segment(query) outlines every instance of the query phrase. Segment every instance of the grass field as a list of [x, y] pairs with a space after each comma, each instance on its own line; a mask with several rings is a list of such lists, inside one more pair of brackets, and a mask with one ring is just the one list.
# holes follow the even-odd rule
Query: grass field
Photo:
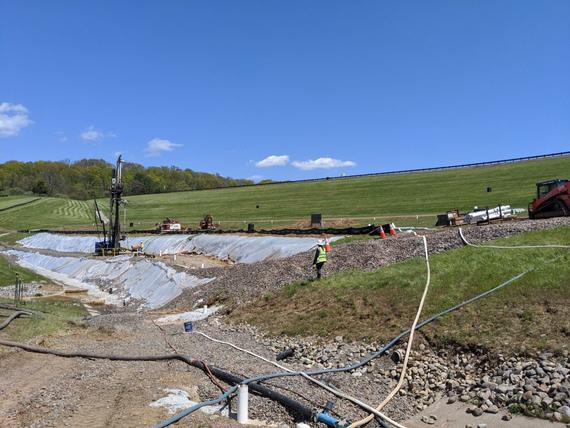
[[[535, 183], [542, 180], [570, 176], [570, 156], [494, 166], [429, 172], [300, 183], [286, 183], [273, 185], [163, 194], [127, 196], [127, 223], [134, 222], [136, 228], [148, 228], [168, 216], [182, 221], [185, 225], [196, 227], [200, 219], [210, 212], [223, 228], [245, 227], [250, 221], [261, 227], [290, 225], [300, 220], [308, 220], [311, 213], [322, 213], [325, 219], [352, 219], [356, 224], [379, 223], [390, 220], [403, 225], [434, 225], [436, 214], [452, 208], [467, 210], [475, 206], [491, 206], [500, 203], [526, 208], [535, 194]], [[43, 199], [23, 207], [0, 212], [0, 228], [13, 229], [92, 226], [92, 203], [50, 198]], [[486, 192], [487, 187], [493, 188], [491, 193]]]
[[0, 257], [0, 287], [8, 285], [13, 285], [16, 281], [16, 274], [18, 274], [23, 282], [39, 281], [45, 278], [29, 270], [22, 268], [17, 265], [13, 263], [9, 263], [7, 259], [1, 256]]
[[8, 196], [6, 197], [0, 197], [0, 210], [5, 210], [17, 205], [29, 202], [34, 200], [38, 198], [37, 196]]
[[[82, 325], [82, 318], [89, 314], [80, 303], [74, 300], [68, 299], [51, 298], [31, 301], [21, 305], [23, 308], [42, 312], [41, 316], [34, 316], [27, 318], [19, 318], [12, 322], [10, 325], [0, 332], [0, 337], [6, 338], [10, 340], [21, 341], [25, 341], [38, 336], [47, 336], [63, 332]], [[0, 303], [13, 303], [8, 299], [0, 299]], [[12, 312], [0, 309], [0, 313], [6, 315]], [[6, 352], [7, 348], [1, 348], [0, 353]], [[0, 317], [0, 322], [4, 319]]]
[[[65, 227], [92, 226], [94, 217], [93, 210], [93, 202], [89, 201], [81, 201], [59, 198], [52, 198], [46, 197], [26, 205], [16, 207], [0, 212], [0, 230], [14, 230], [34, 228], [50, 228]], [[18, 199], [25, 202], [29, 197], [23, 196]], [[13, 199], [14, 205], [18, 198]]]
[[[421, 320], [487, 290], [528, 269], [536, 269], [516, 282], [492, 295], [436, 322], [422, 331], [429, 340], [440, 345], [452, 343], [464, 346], [481, 345], [487, 348], [506, 351], [539, 348], [566, 350], [570, 343], [570, 250], [550, 249], [530, 249], [500, 250], [466, 247], [431, 256], [432, 281]], [[385, 341], [411, 325], [426, 279], [425, 259], [418, 258], [370, 272], [358, 271], [336, 274], [318, 282], [306, 282], [290, 285], [281, 292], [263, 297], [255, 304], [240, 309], [233, 314], [234, 319], [247, 321], [261, 326], [276, 334], [333, 336], [342, 335], [350, 339], [361, 339]], [[546, 243], [570, 244], [570, 227], [555, 230], [528, 233], [516, 237], [495, 241], [513, 245]]]

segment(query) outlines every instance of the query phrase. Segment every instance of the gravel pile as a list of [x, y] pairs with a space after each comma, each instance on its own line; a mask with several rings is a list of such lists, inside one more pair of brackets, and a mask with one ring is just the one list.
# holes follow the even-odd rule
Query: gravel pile
[[[547, 352], [538, 353], [533, 356], [518, 356], [490, 355], [483, 351], [473, 352], [450, 350], [433, 351], [421, 343], [412, 350], [405, 382], [399, 397], [412, 407], [411, 413], [423, 410], [444, 396], [449, 405], [458, 401], [472, 404], [467, 410], [476, 417], [486, 413], [498, 413], [500, 409], [509, 409], [521, 413], [560, 422], [570, 422], [570, 359], [567, 351], [560, 357]], [[371, 352], [377, 350], [380, 345], [373, 343], [346, 343], [340, 335], [333, 341], [326, 342], [318, 338], [267, 337], [254, 327], [243, 324], [232, 328], [247, 332], [277, 354], [286, 349], [293, 349], [293, 355], [286, 359], [288, 363], [301, 365], [306, 369], [341, 367], [360, 360]], [[395, 386], [401, 373], [402, 365], [384, 357], [375, 360], [363, 367], [351, 372], [349, 376], [363, 382], [369, 380], [391, 390]], [[405, 342], [390, 355], [395, 358], [395, 354], [404, 355]], [[370, 402], [374, 401], [363, 391], [359, 396]], [[511, 417], [507, 413], [506, 421]]]
[[[41, 293], [42, 283], [36, 282], [27, 283], [23, 284], [24, 290], [21, 297], [33, 297]], [[15, 285], [10, 285], [8, 286], [0, 287], [0, 297], [14, 298], [15, 292]]]
[[[237, 264], [229, 268], [213, 268], [193, 271], [197, 276], [217, 278], [210, 283], [185, 292], [168, 306], [172, 308], [183, 309], [191, 308], [193, 303], [201, 297], [211, 302], [219, 299], [232, 298], [238, 304], [253, 300], [293, 282], [314, 278], [315, 274], [312, 264], [313, 252], [307, 252], [286, 259], [272, 260], [251, 264]], [[358, 241], [342, 245], [335, 246], [329, 256], [329, 260], [324, 269], [325, 275], [338, 272], [356, 269], [372, 270], [411, 258], [423, 256], [423, 246], [420, 239], [407, 233], [401, 233], [396, 238]], [[477, 243], [530, 231], [556, 228], [562, 226], [570, 226], [570, 218], [552, 218], [554, 219], [517, 221], [481, 226], [466, 226], [463, 233], [470, 242]], [[442, 252], [463, 246], [456, 227], [428, 234], [428, 247], [430, 254]]]

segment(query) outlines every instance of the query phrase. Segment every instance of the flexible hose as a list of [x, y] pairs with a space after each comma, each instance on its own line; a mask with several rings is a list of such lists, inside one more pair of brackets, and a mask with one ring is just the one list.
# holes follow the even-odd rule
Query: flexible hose
[[[406, 330], [395, 337], [384, 346], [377, 351], [371, 354], [356, 364], [338, 368], [316, 370], [305, 372], [284, 372], [262, 375], [247, 379], [241, 383], [250, 385], [256, 382], [260, 382], [282, 377], [299, 376], [303, 373], [310, 376], [324, 375], [325, 374], [351, 371], [359, 368], [369, 363], [370, 361], [383, 355], [397, 344], [403, 338], [409, 334], [412, 330]], [[444, 316], [500, 290], [516, 281], [534, 270], [530, 269], [520, 273], [493, 288], [438, 313], [426, 319], [417, 325], [415, 329], [416, 331]], [[191, 409], [184, 410], [185, 416], [192, 413]], [[219, 398], [218, 402], [222, 401], [225, 397]]]
[[[378, 406], [376, 410], [381, 411], [385, 405], [391, 401], [396, 394], [401, 388], [405, 380], [408, 363], [412, 347], [414, 337], [414, 333], [418, 323], [425, 301], [431, 280], [431, 270], [430, 268], [427, 241], [425, 236], [423, 236], [423, 241], [425, 254], [427, 273], [426, 283], [424, 289], [414, 320], [411, 327], [407, 347], [399, 380], [396, 386]], [[349, 428], [356, 428], [364, 425], [371, 421], [375, 416], [371, 414], [366, 417], [349, 425]]]
[[[395, 337], [384, 346], [377, 351], [369, 355], [359, 362], [345, 367], [318, 370], [303, 372], [311, 376], [350, 371], [357, 369], [367, 364], [372, 360], [384, 355], [387, 351], [394, 347], [399, 341], [410, 333], [410, 330], [406, 330]], [[444, 316], [485, 297], [507, 286], [526, 275], [535, 269], [530, 269], [513, 277], [497, 286], [461, 303], [458, 304], [428, 318], [417, 325], [416, 331]], [[301, 372], [295, 372], [291, 373], [276, 373], [258, 376], [254, 378], [247, 379], [244, 383], [251, 384], [249, 383], [269, 380], [275, 378], [300, 375]]]
[[[399, 424], [380, 412], [379, 409], [375, 409], [368, 404], [336, 388], [334, 388], [318, 380], [311, 377], [307, 374], [303, 372], [299, 372], [302, 377], [332, 393], [338, 397], [345, 399], [362, 408], [367, 411], [371, 412], [378, 417], [397, 427], [402, 427]], [[229, 342], [216, 339], [211, 337], [205, 333], [196, 331], [195, 333], [199, 334], [208, 339], [214, 342], [226, 345], [273, 365], [280, 369], [290, 373], [294, 373], [294, 371], [276, 362], [270, 360], [260, 355], [246, 349], [237, 346]]]
[[[322, 375], [332, 373], [344, 372], [354, 370], [367, 364], [372, 360], [381, 356], [396, 345], [399, 341], [410, 333], [410, 330], [406, 330], [395, 337], [384, 346], [374, 353], [371, 354], [359, 362], [355, 364], [339, 368], [317, 370], [305, 372], [281, 372], [262, 375], [244, 380], [242, 384], [251, 385], [255, 383], [283, 377], [298, 376], [304, 373], [310, 376]], [[430, 317], [418, 324], [414, 330], [418, 330], [444, 316], [481, 299], [511, 284], [534, 270], [535, 269], [529, 269], [490, 289], [465, 301], [453, 306]], [[208, 404], [200, 403], [188, 409], [173, 417], [180, 416], [179, 420]], [[215, 404], [224, 400], [227, 396], [223, 395], [209, 402]], [[161, 428], [169, 425], [158, 425]], [[237, 390], [236, 386], [233, 391]]]
[[[214, 376], [229, 384], [239, 385], [244, 382], [244, 379], [227, 372], [218, 368], [207, 365], [203, 362], [190, 357], [176, 353], [169, 354], [136, 356], [108, 354], [103, 354], [87, 352], [75, 352], [50, 349], [27, 344], [0, 339], [0, 345], [21, 349], [30, 352], [53, 355], [66, 358], [104, 359], [114, 361], [165, 361], [178, 360], [184, 362], [205, 372], [211, 371]], [[284, 395], [259, 384], [253, 384], [250, 387], [253, 392], [270, 399], [278, 402], [285, 407], [289, 409], [303, 420], [311, 420], [313, 413], [311, 409], [296, 401]], [[22, 312], [17, 312], [11, 316], [2, 324], [2, 328], [4, 328], [17, 317], [26, 314]], [[224, 394], [224, 398], [214, 400], [212, 401], [219, 402], [226, 398], [236, 390], [237, 386], [228, 389]], [[204, 406], [193, 406], [199, 408]]]
[[[332, 388], [324, 383], [313, 378], [301, 371], [300, 375], [309, 381], [316, 384], [337, 396], [345, 399], [372, 413], [367, 417], [350, 425], [349, 428], [355, 428], [363, 425], [371, 421], [375, 415], [397, 427], [404, 427], [380, 412], [380, 411], [395, 395], [401, 388], [405, 379], [407, 367], [413, 341], [414, 333], [416, 327], [423, 308], [431, 280], [431, 271], [429, 263], [429, 257], [426, 236], [422, 237], [426, 262], [427, 274], [427, 279], [415, 319], [410, 330], [410, 335], [400, 379], [397, 385], [380, 405], [375, 409], [358, 399], [335, 388]], [[259, 355], [228, 342], [215, 339], [202, 332], [196, 332], [209, 340], [229, 346], [235, 349], [253, 356], [275, 366], [291, 374], [292, 370], [278, 363], [269, 360]]]
[[463, 233], [462, 228], [459, 228], [459, 234], [462, 240], [466, 245], [474, 247], [484, 248], [507, 249], [517, 249], [548, 248], [562, 248], [566, 249], [570, 248], [570, 245], [547, 244], [539, 245], [529, 245], [509, 246], [487, 245], [481, 245], [470, 243], [465, 237]]
[[13, 313], [5, 320], [5, 321], [0, 324], [0, 330], [2, 330], [6, 327], [15, 319], [21, 316], [27, 316], [31, 315], [27, 312], [23, 311], [18, 311]]

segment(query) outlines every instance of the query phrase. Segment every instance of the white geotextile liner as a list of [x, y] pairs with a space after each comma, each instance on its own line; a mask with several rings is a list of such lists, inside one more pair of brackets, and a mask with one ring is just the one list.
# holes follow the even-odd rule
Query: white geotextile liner
[[215, 313], [224, 306], [220, 305], [218, 306], [206, 307], [187, 312], [180, 313], [168, 315], [166, 315], [155, 320], [156, 324], [168, 324], [176, 322], [199, 321], [207, 318], [211, 315]]
[[[105, 298], [106, 302], [116, 304], [126, 298], [140, 299], [146, 302], [145, 306], [156, 308], [164, 305], [182, 293], [184, 288], [191, 288], [209, 282], [212, 278], [200, 278], [177, 271], [161, 262], [137, 259], [127, 255], [106, 259], [90, 259], [86, 258], [50, 256], [37, 253], [10, 250], [5, 253], [16, 257], [18, 264], [43, 275], [71, 286], [86, 288], [94, 295]], [[96, 285], [109, 286], [113, 288], [113, 294], [103, 293]]]
[[[237, 235], [222, 235], [201, 234], [197, 235], [168, 235], [133, 237], [129, 238], [121, 244], [128, 248], [141, 242], [144, 242], [144, 253], [157, 255], [162, 254], [195, 253], [216, 257], [223, 260], [228, 259], [242, 263], [252, 263], [270, 258], [283, 258], [307, 251], [315, 247], [320, 238], [308, 237], [243, 236]], [[98, 238], [89, 236], [69, 236], [46, 233], [38, 233], [17, 242], [27, 248], [48, 249], [61, 252], [72, 252], [93, 253]], [[330, 239], [331, 242], [342, 237], [335, 237]]]
[[[315, 247], [319, 240], [318, 238], [296, 237], [291, 237], [259, 236], [253, 237], [234, 235], [213, 235], [201, 234], [192, 238], [189, 242], [193, 247], [190, 251], [204, 254], [216, 257], [223, 260], [228, 258], [239, 263], [253, 263], [271, 258], [283, 258], [307, 251]], [[341, 238], [337, 237], [330, 240], [333, 241]]]

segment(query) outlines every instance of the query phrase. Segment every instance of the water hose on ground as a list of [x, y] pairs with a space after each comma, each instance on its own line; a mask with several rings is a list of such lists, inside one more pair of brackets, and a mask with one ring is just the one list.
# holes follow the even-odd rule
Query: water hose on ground
[[459, 234], [461, 239], [466, 245], [474, 247], [483, 248], [506, 249], [518, 249], [549, 248], [559, 248], [570, 249], [570, 245], [547, 244], [539, 245], [529, 245], [509, 246], [487, 245], [481, 245], [470, 243], [465, 237], [463, 233], [462, 228], [459, 228]]
[[[300, 372], [300, 376], [330, 392], [340, 398], [345, 399], [369, 412], [371, 412], [377, 417], [388, 422], [397, 427], [402, 427], [398, 423], [387, 416], [374, 409], [373, 407], [350, 395], [338, 389], [311, 377], [304, 372]], [[286, 372], [294, 373], [294, 371], [276, 362], [269, 360], [264, 357], [253, 352], [239, 347], [231, 343], [213, 338], [202, 332], [194, 332], [214, 342], [226, 345], [255, 357], [275, 366]], [[330, 426], [337, 426], [338, 422], [335, 418], [325, 413], [319, 413], [316, 418]]]
[[[280, 372], [268, 374], [247, 379], [241, 383], [249, 385], [260, 382], [282, 377], [299, 376], [303, 373], [307, 375], [312, 376], [351, 371], [359, 368], [369, 363], [370, 361], [383, 355], [397, 344], [411, 332], [407, 329], [395, 337], [389, 342], [377, 351], [371, 354], [359, 362], [348, 366], [337, 368], [325, 369], [303, 372]], [[430, 317], [418, 324], [414, 330], [418, 330], [444, 316], [481, 299], [511, 284], [535, 269], [529, 269], [488, 290], [465, 301], [453, 306]], [[221, 396], [216, 399], [206, 403], [200, 403], [192, 407], [187, 409], [175, 416], [181, 416], [176, 420], [179, 420], [204, 406], [209, 405], [208, 403], [216, 404], [224, 400], [227, 396]], [[162, 428], [169, 425], [159, 424], [156, 426]], [[234, 390], [238, 390], [236, 386]]]
[[[446, 315], [487, 296], [509, 285], [535, 269], [531, 269], [517, 275], [493, 288], [461, 303], [445, 310], [431, 317], [412, 327], [412, 329], [402, 332], [382, 348], [354, 365], [333, 369], [328, 369], [306, 372], [298, 372], [288, 371], [250, 378], [242, 383], [251, 385], [257, 382], [283, 377], [292, 376], [311, 376], [350, 371], [361, 367], [367, 364], [373, 359], [380, 357], [397, 344], [402, 339], [413, 331], [418, 330]], [[225, 399], [228, 395], [222, 395], [216, 399], [196, 405], [171, 418], [177, 421], [190, 414], [202, 407], [208, 405], [217, 404]], [[570, 248], [569, 246], [564, 246], [551, 245], [547, 246], [522, 246], [515, 247], [493, 246], [487, 246], [490, 248], [542, 248], [546, 247], [561, 248]], [[459, 233], [464, 243], [475, 247], [486, 247], [469, 243], [465, 238], [460, 227]], [[165, 427], [175, 422], [157, 425], [157, 428]], [[268, 360], [267, 361], [273, 364], [274, 363]], [[237, 390], [236, 386], [233, 391]]]
[[[199, 369], [206, 373], [210, 372], [219, 379], [227, 383], [236, 385], [244, 382], [243, 378], [234, 375], [218, 368], [210, 366], [189, 356], [176, 353], [171, 354], [155, 355], [132, 356], [126, 355], [104, 354], [85, 352], [75, 352], [50, 349], [27, 344], [0, 339], [0, 345], [21, 349], [25, 351], [36, 353], [53, 355], [66, 358], [104, 359], [114, 361], [166, 361], [179, 360]], [[251, 390], [256, 393], [279, 403], [291, 411], [302, 420], [311, 420], [313, 414], [313, 410], [302, 404], [280, 393], [258, 384], [250, 385]], [[24, 312], [20, 311], [12, 315], [0, 325], [0, 330], [4, 328], [19, 316], [28, 315]], [[215, 402], [219, 402], [233, 393], [237, 387], [233, 388], [229, 388], [224, 394], [224, 398]]]
[[[423, 240], [427, 272], [427, 278], [423, 293], [418, 307], [417, 312], [411, 327], [407, 347], [399, 380], [396, 386], [378, 406], [376, 410], [381, 411], [386, 404], [390, 402], [396, 394], [401, 388], [406, 378], [407, 367], [412, 347], [414, 337], [414, 333], [420, 317], [431, 281], [431, 270], [430, 268], [427, 241], [425, 236], [422, 236]], [[349, 428], [356, 428], [364, 425], [371, 421], [375, 416], [371, 414], [366, 417], [349, 425]]]
[[18, 311], [13, 313], [5, 320], [5, 321], [0, 324], [0, 330], [2, 330], [6, 327], [15, 319], [21, 316], [29, 316], [30, 314], [29, 312], [25, 311]]
[[[422, 296], [415, 319], [412, 326], [400, 379], [397, 385], [380, 405], [376, 409], [356, 398], [311, 377], [302, 371], [300, 375], [309, 381], [316, 384], [321, 387], [339, 397], [347, 400], [372, 413], [365, 418], [350, 425], [349, 428], [355, 428], [363, 425], [369, 422], [376, 416], [384, 420], [397, 427], [403, 427], [379, 411], [395, 396], [403, 384], [413, 341], [414, 331], [417, 324], [423, 308], [431, 280], [431, 270], [430, 270], [428, 249], [426, 237], [422, 237], [426, 262], [427, 274], [426, 284]], [[278, 363], [269, 360], [248, 350], [238, 347], [232, 343], [215, 339], [201, 332], [196, 332], [210, 340], [219, 343], [227, 345], [235, 349], [253, 356], [275, 366], [280, 369], [286, 372], [292, 373], [294, 371]]]

